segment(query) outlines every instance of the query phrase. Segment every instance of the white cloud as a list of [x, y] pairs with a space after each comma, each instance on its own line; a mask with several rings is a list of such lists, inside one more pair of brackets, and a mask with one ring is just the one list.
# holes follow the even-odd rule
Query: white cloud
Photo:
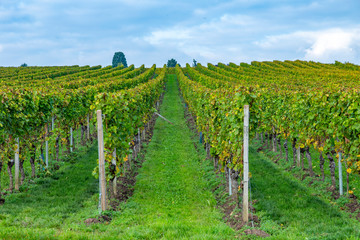
[[315, 41], [310, 48], [306, 50], [306, 54], [305, 59], [314, 59], [323, 60], [337, 56], [349, 56], [353, 57], [354, 52], [352, 48], [357, 46], [360, 39], [360, 28], [358, 29], [345, 30], [339, 29], [331, 29], [320, 32], [314, 33], [313, 36]]
[[310, 60], [328, 62], [332, 62], [335, 60], [356, 60], [356, 54], [360, 54], [360, 26], [348, 29], [346, 28], [331, 28], [323, 30], [313, 31], [298, 31], [288, 34], [283, 34], [271, 36], [267, 36], [265, 40], [253, 42], [262, 49], [269, 51], [274, 50], [284, 50], [291, 51], [292, 49], [302, 54], [299, 58]]
[[142, 40], [154, 46], [165, 49], [171, 49], [175, 48], [184, 54], [188, 56], [190, 60], [193, 58], [201, 59], [214, 62], [221, 61], [227, 61], [237, 59], [242, 55], [241, 44], [244, 40], [244, 36], [246, 32], [250, 31], [256, 22], [256, 20], [247, 15], [231, 14], [224, 14], [219, 17], [200, 24], [189, 26], [179, 25], [168, 28], [153, 31], [149, 34], [138, 41]]
[[184, 41], [189, 40], [191, 37], [191, 29], [186, 29], [177, 28], [173, 29], [161, 30], [152, 32], [150, 36], [148, 36], [144, 37], [144, 40], [154, 45], [160, 45], [166, 43], [173, 43], [175, 42], [180, 43]]
[[148, 66], [154, 63], [162, 64], [174, 56], [183, 66], [183, 62], [191, 62], [193, 58], [200, 62], [234, 62], [258, 60], [289, 59], [303, 59], [325, 61], [335, 59], [360, 63], [359, 27], [354, 26], [360, 19], [356, 11], [360, 1], [348, 0], [344, 4], [334, 0], [281, 1], [277, 0], [211, 0], [170, 2], [161, 0], [106, 0], [102, 1], [90, 0], [28, 0], [24, 1], [0, 0], [0, 65], [19, 65], [25, 61], [30, 65], [99, 64], [106, 65], [111, 63], [111, 59], [115, 51], [123, 51], [126, 55], [128, 62], [140, 65], [144, 63]]

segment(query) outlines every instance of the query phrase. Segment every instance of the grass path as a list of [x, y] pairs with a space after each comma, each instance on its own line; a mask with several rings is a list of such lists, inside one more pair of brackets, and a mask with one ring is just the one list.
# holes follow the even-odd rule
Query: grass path
[[152, 140], [148, 146], [144, 164], [137, 178], [134, 195], [131, 200], [126, 206], [122, 215], [113, 221], [112, 225], [117, 226], [121, 239], [232, 239], [234, 231], [222, 222], [221, 215], [215, 207], [216, 201], [205, 180], [200, 157], [193, 145], [192, 135], [185, 122], [183, 106], [180, 99], [175, 75], [169, 75], [166, 91], [161, 109], [161, 114], [175, 124], [173, 125], [159, 118], [156, 123]]
[[[184, 118], [184, 108], [180, 98], [175, 75], [168, 75], [167, 88], [161, 108], [161, 114], [175, 124], [172, 125], [158, 117], [155, 126], [152, 140], [146, 147], [145, 161], [137, 177], [134, 194], [127, 202], [122, 204], [121, 212], [110, 212], [114, 218], [110, 224], [94, 224], [86, 227], [84, 220], [97, 215], [97, 180], [92, 177], [91, 173], [96, 164], [97, 154], [96, 143], [89, 149], [79, 153], [75, 164], [65, 164], [52, 177], [36, 179], [37, 184], [29, 185], [26, 191], [8, 196], [5, 205], [0, 206], [0, 239], [235, 239], [236, 232], [223, 222], [222, 215], [216, 207], [216, 201], [210, 187], [214, 178], [209, 161], [204, 161], [204, 151], [197, 152], [194, 146], [194, 140]], [[270, 239], [360, 239], [360, 224], [339, 211], [329, 203], [316, 196], [316, 192], [306, 187], [288, 173], [283, 171], [263, 155], [250, 148], [250, 170], [252, 174], [251, 184], [253, 196], [258, 202], [255, 207], [261, 219], [261, 229], [271, 234]], [[248, 239], [247, 235], [241, 237]]]
[[[90, 174], [96, 165], [97, 151], [95, 143], [92, 147], [86, 150], [82, 146], [82, 150], [76, 159], [76, 163], [72, 164], [66, 163], [57, 171], [51, 177], [35, 179], [35, 184], [30, 184], [20, 193], [12, 194], [6, 198], [5, 205], [0, 206], [0, 239], [38, 239], [43, 238], [48, 239], [58, 235], [65, 229], [70, 229], [82, 222], [87, 215], [97, 213], [95, 197], [98, 190], [98, 181]], [[89, 202], [90, 198], [94, 200]]]
[[253, 189], [254, 198], [258, 200], [256, 208], [260, 213], [262, 221], [262, 228], [273, 235], [273, 239], [360, 239], [360, 225], [358, 221], [349, 218], [346, 214], [341, 212], [322, 199], [316, 196], [316, 192], [308, 188], [303, 185], [289, 173], [280, 169], [261, 153], [257, 153], [253, 147], [250, 152], [250, 170], [253, 176], [251, 180]]
[[83, 221], [87, 218], [97, 216], [97, 180], [92, 177], [91, 173], [96, 163], [97, 155], [96, 144], [89, 151], [80, 156], [76, 163], [65, 169], [60, 170], [51, 178], [42, 178], [38, 184], [34, 185], [25, 192], [8, 196], [5, 205], [0, 207], [0, 239], [234, 239], [235, 232], [222, 221], [221, 215], [216, 206], [216, 201], [209, 187], [209, 183], [205, 179], [208, 174], [204, 169], [204, 156], [198, 153], [195, 148], [191, 133], [186, 124], [184, 117], [184, 108], [180, 98], [175, 75], [168, 75], [167, 87], [160, 113], [174, 123], [174, 126], [159, 118], [156, 123], [152, 140], [144, 149], [146, 149], [145, 161], [137, 177], [134, 194], [127, 203], [123, 204], [121, 212], [112, 212], [113, 218], [111, 224], [94, 224], [87, 227]]

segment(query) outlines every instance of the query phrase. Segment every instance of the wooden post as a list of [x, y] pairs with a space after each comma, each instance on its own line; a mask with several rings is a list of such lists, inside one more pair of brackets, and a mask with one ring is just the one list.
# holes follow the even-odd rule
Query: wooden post
[[15, 157], [15, 190], [18, 191], [19, 191], [19, 138], [16, 138], [16, 142]]
[[249, 161], [248, 157], [249, 153], [249, 105], [245, 105], [244, 108], [244, 133], [243, 140], [244, 138], [243, 147], [244, 157], [243, 161], [243, 165], [244, 169], [243, 170], [244, 174], [243, 185], [243, 214], [242, 218], [244, 223], [247, 223], [248, 221], [249, 195], [248, 191], [249, 173]]
[[98, 139], [99, 159], [99, 175], [100, 199], [101, 211], [105, 211], [106, 209], [106, 188], [105, 167], [105, 161], [104, 146], [103, 131], [102, 118], [102, 114], [101, 110], [97, 110], [97, 114], [98, 132]]
[[342, 153], [340, 151], [339, 154], [338, 162], [339, 176], [339, 189], [340, 195], [343, 195], [343, 184], [342, 169], [342, 165], [341, 161], [342, 157]]
[[73, 130], [71, 126], [70, 129], [70, 152], [73, 152]]
[[[113, 181], [113, 187], [112, 185], [113, 189], [114, 195], [117, 196], [117, 181], [116, 172], [116, 168], [115, 171], [115, 177]], [[115, 169], [117, 164], [116, 161], [116, 148], [115, 148], [112, 154], [112, 163], [115, 167]]]

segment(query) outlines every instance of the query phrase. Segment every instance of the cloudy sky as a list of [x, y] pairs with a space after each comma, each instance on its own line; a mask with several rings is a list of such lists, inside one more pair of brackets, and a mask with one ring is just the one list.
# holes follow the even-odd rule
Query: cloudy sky
[[167, 1], [161, 0], [29, 0], [20, 1], [7, 0], [0, 0], [0, 66], [18, 66], [24, 62], [30, 65], [110, 65], [115, 51], [124, 51], [129, 64], [150, 66], [154, 63], [161, 67], [169, 58], [175, 58], [180, 64], [191, 63], [193, 58], [202, 63], [232, 62], [236, 63], [267, 60], [293, 60], [298, 59], [324, 62], [345, 61], [360, 64], [360, 0], [354, 0], [198, 0]]

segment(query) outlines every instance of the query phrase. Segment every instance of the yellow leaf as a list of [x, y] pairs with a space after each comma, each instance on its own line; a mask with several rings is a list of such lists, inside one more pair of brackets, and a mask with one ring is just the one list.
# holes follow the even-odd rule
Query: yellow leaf
[[123, 158], [124, 162], [128, 161], [128, 156], [126, 156], [125, 158], [124, 156], [124, 160]]
[[348, 171], [346, 172], [350, 174], [352, 170], [349, 168], [345, 171]]
[[353, 191], [351, 190], [349, 190], [349, 194], [353, 194]]

